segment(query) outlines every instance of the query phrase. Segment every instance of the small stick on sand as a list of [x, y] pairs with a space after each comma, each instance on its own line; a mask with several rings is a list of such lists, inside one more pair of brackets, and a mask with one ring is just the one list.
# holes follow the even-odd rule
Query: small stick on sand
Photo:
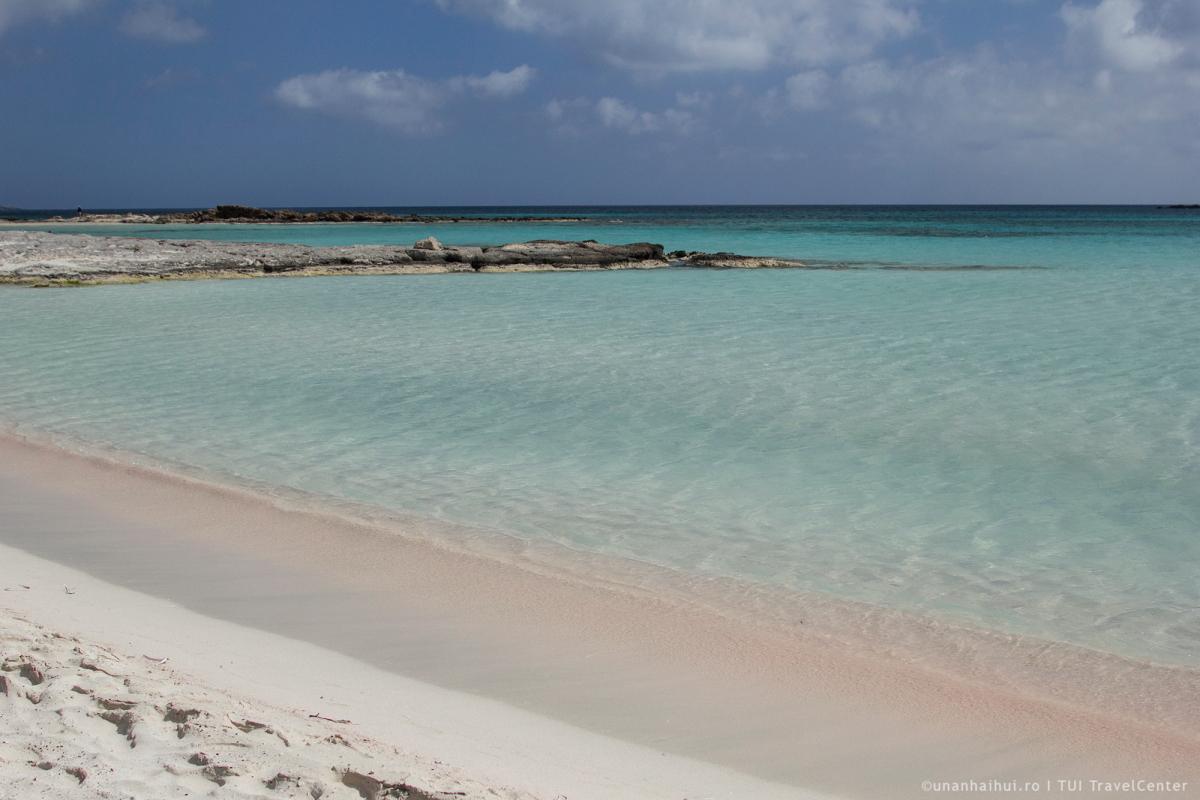
[[308, 716], [311, 718], [315, 718], [340, 724], [352, 724], [350, 720], [346, 719], [334, 719], [330, 718], [317, 714], [312, 714]]

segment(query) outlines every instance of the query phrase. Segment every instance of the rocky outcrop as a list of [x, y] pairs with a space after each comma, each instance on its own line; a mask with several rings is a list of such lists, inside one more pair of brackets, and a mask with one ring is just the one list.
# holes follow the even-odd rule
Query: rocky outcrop
[[768, 257], [746, 256], [725, 252], [714, 253], [676, 251], [671, 254], [671, 258], [688, 266], [715, 268], [792, 268], [805, 267], [806, 265], [798, 261]]
[[812, 265], [790, 260], [733, 254], [675, 251], [667, 255], [661, 245], [649, 243], [606, 245], [593, 240], [579, 241], [541, 240], [484, 247], [444, 245], [432, 236], [408, 246], [371, 245], [320, 247], [273, 243], [251, 243], [55, 234], [29, 231], [0, 231], [0, 283], [52, 284], [57, 283], [91, 283], [209, 277], [255, 277], [278, 275], [380, 274], [639, 269], [682, 267], [716, 269], [777, 268], [852, 269], [857, 267], [833, 264]]
[[590, 268], [609, 268], [645, 265], [668, 266], [662, 245], [646, 243], [638, 243], [626, 245], [604, 245], [591, 240], [576, 242], [549, 240], [536, 240], [530, 242], [482, 248], [477, 263], [483, 268], [499, 268], [543, 264], [561, 267]]
[[537, 241], [488, 247], [446, 247], [430, 237], [414, 246], [380, 246], [316, 247], [271, 243], [246, 243], [55, 234], [26, 231], [0, 232], [0, 283], [92, 283], [170, 278], [249, 277], [282, 274], [311, 275], [344, 274], [389, 274], [451, 272], [642, 269], [670, 266], [659, 244], [602, 245], [596, 242]]

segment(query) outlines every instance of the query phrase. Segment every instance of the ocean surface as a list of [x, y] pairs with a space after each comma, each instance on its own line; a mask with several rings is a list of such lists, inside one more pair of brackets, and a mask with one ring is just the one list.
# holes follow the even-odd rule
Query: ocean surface
[[[1146, 207], [608, 207], [512, 209], [402, 209], [425, 213], [586, 215], [586, 222], [467, 222], [424, 225], [121, 226], [121, 235], [331, 244], [409, 244], [431, 235], [448, 244], [492, 244], [541, 238], [656, 242], [672, 249], [787, 257], [835, 270], [701, 270], [353, 277], [155, 283], [53, 290], [0, 287], [0, 423], [35, 433], [74, 437], [246, 479], [634, 561], [885, 606], [987, 629], [1030, 635], [1139, 658], [1200, 667], [1200, 211]], [[112, 235], [112, 227], [81, 227], [70, 231]]]

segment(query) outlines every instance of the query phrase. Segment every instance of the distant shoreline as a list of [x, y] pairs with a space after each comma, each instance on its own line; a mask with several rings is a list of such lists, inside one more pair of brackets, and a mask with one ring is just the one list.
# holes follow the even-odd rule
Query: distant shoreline
[[[592, 220], [586, 217], [521, 215], [503, 216], [423, 215], [419, 214], [395, 215], [379, 211], [357, 210], [303, 212], [290, 209], [270, 209], [233, 205], [219, 205], [213, 208], [188, 213], [178, 212], [159, 214], [120, 213], [116, 214], [80, 214], [67, 217], [59, 215], [37, 220], [5, 217], [4, 222], [42, 222], [92, 224], [118, 223], [123, 224], [273, 224], [352, 223], [417, 224], [475, 222], [584, 222]], [[0, 211], [21, 209], [0, 207]]]

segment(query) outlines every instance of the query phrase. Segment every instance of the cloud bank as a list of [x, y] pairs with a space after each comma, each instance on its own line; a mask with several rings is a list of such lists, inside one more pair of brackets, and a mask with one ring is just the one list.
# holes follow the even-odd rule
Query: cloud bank
[[[438, 0], [448, 10], [490, 17], [503, 26], [549, 37], [571, 37], [621, 68], [675, 70], [671, 79], [649, 84], [636, 81], [596, 99], [553, 100], [543, 108], [553, 134], [574, 138], [621, 133], [644, 140], [689, 137], [693, 152], [753, 151], [765, 158], [776, 152], [818, 152], [845, 165], [872, 164], [886, 173], [917, 176], [935, 190], [940, 179], [966, 185], [965, 169], [985, 181], [1003, 178], [1018, 196], [1028, 188], [1050, 198], [1070, 193], [1052, 176], [1069, 176], [1088, 185], [1146, 186], [1176, 182], [1200, 160], [1200, 4], [1192, 0], [1068, 0], [1026, 20], [1055, 27], [1051, 43], [1035, 52], [996, 29], [979, 45], [956, 51], [943, 45], [936, 56], [925, 55], [915, 13], [900, 2], [844, 3], [711, 0], [686, 4], [696, 12], [690, 19], [675, 2], [568, 3], [544, 0]], [[750, 43], [736, 59], [720, 47], [705, 55], [681, 45], [718, 40]], [[745, 84], [710, 79], [701, 70], [743, 71]], [[785, 41], [807, 26], [807, 47]], [[665, 91], [674, 91], [679, 101], [666, 109]], [[913, 38], [898, 48], [882, 46], [903, 37]], [[706, 97], [703, 104], [687, 104], [689, 97]]]
[[440, 112], [453, 99], [464, 96], [503, 99], [525, 91], [537, 72], [532, 68], [523, 64], [508, 72], [495, 71], [484, 77], [463, 76], [437, 81], [409, 74], [402, 70], [362, 72], [346, 68], [296, 76], [280, 83], [275, 92], [276, 98], [285, 105], [351, 119], [361, 119], [412, 135], [434, 134], [445, 126]]
[[989, 45], [924, 61], [869, 59], [836, 70], [808, 70], [797, 73], [759, 99], [765, 121], [776, 122], [796, 114], [810, 125], [814, 119], [856, 126], [879, 157], [900, 163], [912, 160], [940, 162], [956, 158], [1001, 164], [1045, 174], [1061, 173], [1067, 163], [1094, 163], [1113, 173], [1135, 174], [1141, 165], [1189, 162], [1200, 156], [1200, 10], [1195, 3], [1104, 0], [1093, 5], [1064, 4], [1058, 15], [1065, 27], [1064, 48], [1035, 61], [1006, 58], [1002, 49]]
[[1146, 71], [1170, 64], [1188, 51], [1188, 45], [1171, 37], [1191, 29], [1195, 31], [1197, 14], [1194, 4], [1164, 3], [1148, 8], [1139, 0], [1104, 0], [1094, 7], [1077, 6], [1068, 2], [1059, 12], [1068, 27], [1070, 44], [1077, 53], [1099, 59], [1109, 66], [1127, 70]]
[[863, 58], [885, 41], [908, 36], [918, 28], [918, 15], [911, 0], [650, 0], [436, 0], [444, 11], [489, 19], [506, 28], [558, 38], [568, 38], [613, 66], [629, 70], [661, 73], [727, 69], [758, 70], [774, 64], [824, 65]]

